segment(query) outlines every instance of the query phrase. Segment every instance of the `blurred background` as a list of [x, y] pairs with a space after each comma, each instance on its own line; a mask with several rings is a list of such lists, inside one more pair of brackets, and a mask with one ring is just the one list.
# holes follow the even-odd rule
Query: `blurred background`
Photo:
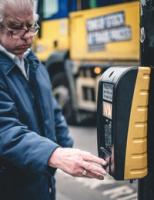
[[135, 66], [139, 65], [140, 60], [140, 47], [139, 43], [140, 29], [140, 20], [139, 1], [135, 0], [36, 0], [36, 8], [39, 15], [39, 23], [40, 29], [38, 35], [35, 40], [33, 45], [33, 49], [42, 62], [44, 63], [49, 73], [53, 88], [53, 92], [63, 109], [63, 112], [69, 124], [74, 125], [82, 123], [85, 119], [93, 117], [96, 118], [96, 108], [98, 84], [101, 75], [107, 68], [115, 66]]

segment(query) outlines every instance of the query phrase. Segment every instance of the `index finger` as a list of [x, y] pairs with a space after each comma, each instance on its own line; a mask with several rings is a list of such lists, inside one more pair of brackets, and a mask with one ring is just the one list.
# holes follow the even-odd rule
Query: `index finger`
[[108, 163], [103, 159], [98, 157], [88, 152], [84, 152], [83, 154], [83, 158], [86, 162], [87, 161], [93, 162], [104, 166]]
[[100, 175], [99, 176], [101, 175], [102, 176], [106, 175], [106, 172], [104, 168], [99, 165], [94, 164], [93, 162], [83, 161], [82, 162], [82, 167], [86, 170], [96, 175], [96, 176]]

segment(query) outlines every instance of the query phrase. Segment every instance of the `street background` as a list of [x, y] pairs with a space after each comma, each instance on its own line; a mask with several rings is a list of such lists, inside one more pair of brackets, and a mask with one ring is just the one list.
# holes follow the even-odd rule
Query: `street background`
[[[104, 178], [106, 179], [102, 181], [94, 179], [81, 178], [77, 178], [70, 176], [59, 170], [58, 171], [56, 176], [57, 178], [57, 200], [137, 200], [137, 180], [132, 183], [128, 181], [116, 181], [111, 177], [108, 175]], [[92, 122], [89, 122], [87, 126], [85, 127], [70, 127], [70, 131], [72, 136], [74, 139], [75, 143], [74, 147], [83, 149], [88, 151], [96, 155], [97, 155], [97, 146], [96, 129]]]

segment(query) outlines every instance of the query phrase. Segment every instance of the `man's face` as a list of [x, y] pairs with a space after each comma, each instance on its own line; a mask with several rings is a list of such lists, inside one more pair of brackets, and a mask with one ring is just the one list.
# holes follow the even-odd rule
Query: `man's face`
[[[33, 36], [28, 32], [25, 33], [25, 30], [34, 23], [33, 15], [32, 11], [23, 11], [25, 12], [18, 11], [14, 10], [16, 9], [8, 8], [7, 10], [6, 17], [4, 20], [4, 29], [3, 27], [1, 31], [0, 29], [0, 44], [4, 47], [10, 52], [14, 54], [19, 57], [23, 57], [22, 56], [27, 49], [32, 46], [31, 45], [33, 40]], [[23, 34], [20, 36], [13, 35], [13, 31], [11, 30], [17, 30], [21, 31], [21, 30], [26, 34]], [[18, 31], [17, 32], [18, 34]]]

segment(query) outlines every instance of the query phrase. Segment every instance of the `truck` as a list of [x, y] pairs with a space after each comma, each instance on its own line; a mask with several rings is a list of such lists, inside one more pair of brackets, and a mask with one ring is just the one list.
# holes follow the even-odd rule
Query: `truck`
[[37, 9], [39, 16], [39, 23], [40, 29], [38, 35], [34, 41], [33, 48], [38, 57], [45, 65], [48, 71], [52, 84], [53, 93], [62, 107], [66, 119], [70, 124], [79, 123], [85, 119], [96, 115], [97, 89], [98, 81], [103, 71], [112, 66], [135, 66], [139, 64], [140, 60], [140, 2], [137, 0], [37, 0]]

